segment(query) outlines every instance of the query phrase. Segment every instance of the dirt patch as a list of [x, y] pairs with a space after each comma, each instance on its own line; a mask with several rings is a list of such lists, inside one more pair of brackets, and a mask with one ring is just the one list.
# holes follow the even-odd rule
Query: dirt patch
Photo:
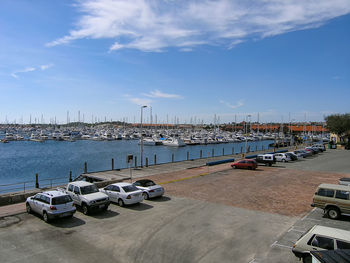
[[4, 228], [12, 225], [15, 224], [19, 223], [21, 221], [20, 218], [19, 218], [15, 216], [7, 216], [9, 217], [4, 217], [0, 218], [0, 228]]
[[164, 182], [171, 182], [163, 184], [168, 195], [185, 197], [244, 208], [291, 216], [298, 216], [309, 211], [311, 208], [312, 198], [317, 186], [322, 183], [332, 183], [337, 184], [340, 177], [349, 177], [349, 174], [334, 173], [315, 171], [306, 171], [282, 168], [259, 167], [256, 171], [230, 169], [229, 163], [215, 167], [210, 167], [209, 175], [207, 166], [195, 169], [153, 176], [151, 179], [159, 183]]

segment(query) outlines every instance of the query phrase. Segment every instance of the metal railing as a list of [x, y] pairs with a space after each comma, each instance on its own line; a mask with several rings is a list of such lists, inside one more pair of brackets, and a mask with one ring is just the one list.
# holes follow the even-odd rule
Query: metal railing
[[25, 193], [26, 191], [36, 189], [36, 183], [38, 183], [39, 187], [39, 189], [46, 188], [50, 188], [68, 183], [69, 179], [68, 177], [57, 177], [59, 178], [40, 179], [42, 180], [34, 181], [36, 180], [30, 181], [20, 182], [8, 184], [1, 184], [0, 187], [0, 194], [10, 193], [17, 192], [21, 192]]

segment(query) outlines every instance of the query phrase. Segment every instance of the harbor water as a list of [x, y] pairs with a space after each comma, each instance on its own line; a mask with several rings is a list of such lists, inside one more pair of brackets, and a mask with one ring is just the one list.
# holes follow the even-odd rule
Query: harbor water
[[[137, 140], [94, 141], [90, 140], [80, 140], [73, 142], [48, 140], [44, 142], [18, 141], [0, 144], [0, 185], [18, 183], [28, 181], [34, 182], [36, 172], [39, 176], [39, 180], [66, 177], [68, 182], [69, 171], [72, 171], [73, 178], [79, 176], [84, 171], [84, 162], [87, 162], [87, 166], [88, 172], [106, 170], [111, 170], [111, 159], [114, 158], [114, 169], [127, 168], [126, 158], [129, 153], [137, 157], [138, 166], [140, 163], [140, 146]], [[157, 155], [157, 164], [171, 162], [174, 155], [174, 162], [187, 159], [187, 151], [190, 159], [195, 159], [200, 158], [200, 153], [202, 150], [202, 157], [217, 156], [224, 154], [241, 153], [241, 150], [245, 148], [245, 142], [201, 145], [196, 145], [181, 147], [155, 146], [144, 146], [144, 158], [143, 165], [146, 157], [151, 166], [154, 162], [154, 155]], [[262, 141], [249, 141], [248, 146], [251, 151], [266, 149], [274, 141], [268, 140]]]

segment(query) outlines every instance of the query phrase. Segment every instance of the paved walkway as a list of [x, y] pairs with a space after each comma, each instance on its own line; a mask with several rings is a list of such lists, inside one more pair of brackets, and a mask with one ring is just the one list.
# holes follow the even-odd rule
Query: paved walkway
[[4, 217], [9, 216], [20, 214], [26, 212], [25, 205], [25, 203], [23, 202], [21, 203], [11, 205], [3, 206], [0, 207], [0, 218]]

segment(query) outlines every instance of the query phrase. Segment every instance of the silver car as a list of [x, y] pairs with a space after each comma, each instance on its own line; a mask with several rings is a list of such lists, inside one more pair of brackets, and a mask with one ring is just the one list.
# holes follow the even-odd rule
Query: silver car
[[129, 205], [138, 203], [142, 202], [144, 198], [143, 199], [142, 191], [132, 184], [128, 183], [117, 183], [109, 185], [102, 189], [100, 189], [100, 192], [107, 194], [110, 200], [114, 202], [117, 202], [119, 206]]
[[146, 179], [142, 179], [144, 180], [139, 180], [133, 183], [139, 189], [143, 191], [143, 195], [145, 200], [156, 197], [161, 196], [164, 194], [164, 189], [162, 186], [155, 184], [152, 180]]
[[76, 208], [71, 197], [67, 194], [63, 193], [59, 191], [46, 191], [48, 192], [39, 193], [31, 197], [28, 197], [26, 201], [26, 209], [28, 213], [34, 212], [42, 216], [45, 222], [49, 222], [52, 219], [57, 218], [68, 217], [72, 217], [75, 212], [76, 212]]

